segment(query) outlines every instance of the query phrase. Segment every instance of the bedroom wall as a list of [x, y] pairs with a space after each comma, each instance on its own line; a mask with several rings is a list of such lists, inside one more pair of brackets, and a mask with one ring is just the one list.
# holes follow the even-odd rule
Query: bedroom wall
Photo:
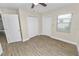
[[18, 10], [9, 9], [3, 8], [1, 8], [0, 11], [1, 14], [18, 14]]
[[[52, 18], [52, 30], [51, 28], [52, 32], [52, 37], [56, 38], [60, 40], [70, 42], [76, 44], [78, 44], [79, 42], [79, 26], [78, 28], [79, 22], [79, 4], [72, 4], [74, 5], [67, 6], [56, 10], [52, 10], [42, 14], [28, 11], [27, 9], [19, 9], [19, 14], [21, 26], [22, 33], [23, 41], [27, 40], [28, 36], [28, 35], [27, 31], [28, 33], [27, 26], [27, 20], [26, 20], [28, 16], [37, 16], [39, 20], [39, 33], [42, 33], [42, 23], [41, 19], [42, 21], [42, 16], [51, 16]], [[58, 32], [56, 28], [57, 26], [57, 17], [58, 15], [67, 14], [68, 13], [72, 13], [73, 14], [72, 19], [71, 28], [71, 32], [70, 33], [62, 32]]]
[[[23, 41], [25, 41], [29, 39], [28, 35], [27, 24], [27, 17], [30, 16], [37, 16], [39, 20], [40, 23], [41, 21], [40, 20], [41, 16], [40, 18], [40, 13], [32, 12], [26, 9], [21, 9], [23, 8], [19, 9], [19, 15], [20, 19], [21, 29], [22, 37]], [[39, 23], [39, 34], [41, 31], [41, 27], [40, 29], [41, 25]]]
[[[79, 45], [79, 4], [72, 4], [74, 5], [67, 6], [53, 11], [52, 9], [49, 13], [49, 10], [47, 13], [41, 14], [44, 16], [48, 15], [52, 17], [52, 37], [59, 39], [63, 41], [66, 41]], [[56, 28], [57, 26], [57, 17], [58, 15], [67, 14], [68, 13], [72, 13], [73, 14], [72, 17], [71, 30], [71, 32], [70, 33], [62, 32], [58, 32]]]

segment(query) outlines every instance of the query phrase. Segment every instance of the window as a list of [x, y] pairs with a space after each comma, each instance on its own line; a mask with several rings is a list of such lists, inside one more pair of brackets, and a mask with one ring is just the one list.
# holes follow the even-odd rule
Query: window
[[58, 22], [57, 26], [57, 30], [61, 32], [70, 32], [70, 28], [71, 22], [72, 14], [65, 14], [63, 15], [59, 15], [58, 17], [58, 21], [56, 22]]

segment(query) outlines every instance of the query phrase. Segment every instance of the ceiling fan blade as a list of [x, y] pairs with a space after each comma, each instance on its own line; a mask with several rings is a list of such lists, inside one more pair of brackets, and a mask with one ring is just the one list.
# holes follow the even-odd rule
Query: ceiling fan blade
[[38, 3], [45, 7], [48, 6], [44, 3]]
[[35, 5], [32, 3], [32, 7], [30, 8], [34, 8]]

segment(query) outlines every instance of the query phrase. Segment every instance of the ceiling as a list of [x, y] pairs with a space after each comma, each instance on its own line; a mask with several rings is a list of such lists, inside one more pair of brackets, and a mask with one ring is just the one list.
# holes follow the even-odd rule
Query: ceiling
[[39, 4], [34, 7], [33, 9], [31, 8], [32, 4], [33, 3], [0, 3], [0, 8], [4, 8], [13, 9], [17, 10], [18, 8], [22, 8], [32, 11], [43, 13], [44, 12], [52, 10], [55, 10], [62, 7], [68, 6], [72, 3], [46, 3], [47, 5], [48, 6], [44, 7], [43, 6]]

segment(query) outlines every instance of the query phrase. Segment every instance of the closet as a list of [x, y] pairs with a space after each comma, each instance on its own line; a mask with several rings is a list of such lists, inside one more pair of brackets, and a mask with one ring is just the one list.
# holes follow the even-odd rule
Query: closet
[[[42, 19], [38, 19], [38, 17], [30, 16], [28, 17], [27, 17], [26, 21], [27, 19], [27, 27], [28, 31], [27, 31], [29, 39], [30, 38], [32, 38], [32, 37], [42, 34], [40, 35], [46, 35], [51, 36], [52, 34], [52, 17], [50, 16], [46, 16], [42, 17]], [[39, 33], [40, 28], [39, 30], [40, 27], [42, 31], [42, 33], [43, 34]], [[39, 22], [39, 20], [41, 20], [42, 23]], [[41, 27], [38, 25], [43, 25]]]
[[33, 16], [29, 16], [28, 18], [27, 16], [27, 23], [28, 27], [27, 25], [28, 29], [27, 27], [28, 31], [28, 36], [29, 38], [39, 35], [39, 19], [37, 17]]
[[[5, 35], [4, 28], [1, 15], [0, 16], [0, 36], [2, 40], [2, 36]], [[0, 41], [0, 56], [3, 52], [2, 46]]]
[[52, 17], [50, 16], [43, 16], [42, 19], [42, 35], [48, 35], [48, 36], [52, 35]]
[[4, 32], [4, 28], [1, 15], [0, 16], [0, 33], [3, 33]]

